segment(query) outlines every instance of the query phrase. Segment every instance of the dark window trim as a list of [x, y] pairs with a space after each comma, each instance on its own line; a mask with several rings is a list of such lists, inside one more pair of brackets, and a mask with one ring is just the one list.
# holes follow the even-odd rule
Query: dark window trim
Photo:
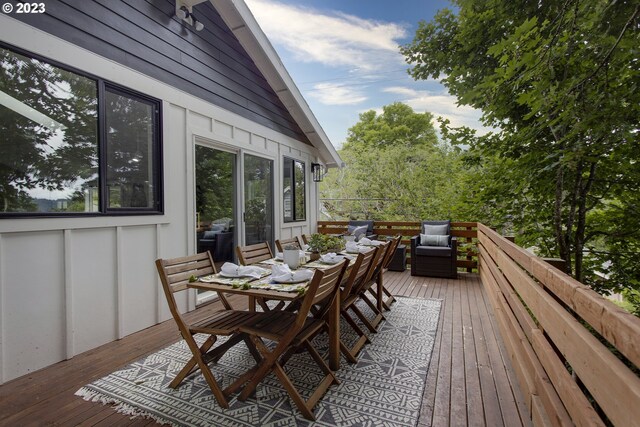
[[[60, 62], [54, 59], [28, 51], [22, 48], [0, 41], [0, 47], [14, 52], [20, 55], [37, 60], [96, 81], [98, 119], [97, 124], [98, 179], [100, 187], [99, 212], [20, 212], [0, 213], [0, 220], [7, 218], [66, 218], [89, 217], [105, 217], [155, 215], [164, 215], [164, 193], [163, 178], [164, 174], [163, 153], [163, 130], [162, 101], [134, 90]], [[107, 88], [111, 91], [133, 98], [149, 102], [155, 105], [155, 113], [153, 119], [153, 135], [156, 142], [153, 146], [154, 185], [157, 189], [156, 208], [107, 208], [106, 187], [106, 131], [106, 109], [105, 92]]]
[[[306, 175], [306, 164], [304, 161], [289, 157], [283, 156], [283, 175], [284, 173], [284, 165], [286, 162], [290, 162], [292, 166], [291, 170], [292, 172], [291, 183], [292, 181], [291, 190], [292, 198], [291, 203], [292, 215], [292, 219], [287, 219], [283, 216], [283, 223], [305, 222], [306, 220], [307, 208], [306, 204], [307, 200], [306, 193], [306, 186], [307, 182]], [[295, 164], [296, 162], [302, 164], [303, 168], [304, 178], [304, 194], [305, 192], [304, 218], [300, 219], [296, 218], [296, 203], [295, 180], [295, 170], [296, 172]], [[283, 199], [283, 212], [284, 214], [284, 197]], [[284, 187], [282, 190], [284, 191]]]
[[[148, 96], [137, 92], [133, 92], [129, 89], [104, 81], [104, 90], [101, 98], [102, 116], [98, 113], [103, 121], [100, 131], [99, 152], [106, 153], [107, 130], [106, 127], [106, 96], [104, 96], [106, 90], [119, 95], [151, 104], [154, 108], [152, 136], [157, 143], [153, 144], [153, 148], [152, 152], [154, 169], [153, 174], [153, 186], [159, 190], [155, 201], [156, 207], [144, 208], [139, 207], [135, 208], [128, 207], [120, 208], [109, 208], [107, 202], [107, 197], [102, 197], [104, 200], [104, 206], [102, 205], [103, 199], [100, 206], [104, 208], [103, 212], [110, 214], [126, 214], [128, 215], [140, 213], [161, 213], [163, 209], [162, 197], [163, 193], [162, 181], [162, 128], [161, 124], [162, 120], [162, 104], [160, 100]], [[106, 173], [101, 174], [101, 180], [104, 179], [104, 183], [101, 182], [106, 193], [107, 186], [106, 179]], [[106, 156], [101, 156], [100, 161], [104, 158], [105, 166], [102, 170], [106, 171]]]

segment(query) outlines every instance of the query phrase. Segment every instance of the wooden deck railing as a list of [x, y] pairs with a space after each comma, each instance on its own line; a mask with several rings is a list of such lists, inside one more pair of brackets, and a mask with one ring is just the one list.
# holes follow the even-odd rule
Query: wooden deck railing
[[[640, 379], [629, 366], [640, 367], [640, 319], [624, 311], [569, 276], [499, 235], [483, 224], [478, 224], [479, 273], [492, 303], [502, 336], [535, 425], [606, 425], [606, 416], [613, 425], [620, 426], [640, 425]], [[623, 357], [617, 357], [609, 348], [615, 348]], [[596, 332], [604, 339], [597, 339]], [[606, 339], [610, 346], [603, 344]]]
[[[452, 235], [457, 237], [458, 245], [458, 253], [457, 266], [470, 272], [477, 268], [477, 222], [451, 222]], [[410, 238], [420, 233], [421, 221], [374, 221], [374, 232], [380, 236], [395, 236], [399, 234], [403, 236], [402, 242], [407, 245], [407, 262], [411, 263], [409, 245], [410, 247]], [[339, 234], [347, 232], [348, 221], [318, 221], [318, 232], [324, 234]]]

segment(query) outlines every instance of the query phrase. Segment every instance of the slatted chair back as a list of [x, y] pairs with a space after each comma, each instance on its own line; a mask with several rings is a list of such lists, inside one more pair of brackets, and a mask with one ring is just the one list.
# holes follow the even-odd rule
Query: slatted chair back
[[238, 257], [239, 263], [243, 265], [252, 265], [268, 259], [273, 258], [273, 254], [268, 242], [264, 242], [260, 243], [242, 247], [240, 245], [235, 249]]
[[275, 244], [278, 252], [283, 252], [285, 246], [290, 245], [294, 245], [299, 249], [303, 248], [297, 236], [287, 239], [279, 239], [275, 241]]
[[197, 278], [203, 276], [217, 273], [213, 260], [209, 252], [204, 252], [189, 256], [170, 259], [160, 259], [156, 260], [156, 266], [169, 307], [171, 313], [176, 321], [181, 332], [187, 332], [187, 327], [178, 309], [174, 295], [176, 293], [187, 289], [189, 279], [193, 276]]
[[[233, 310], [224, 310], [215, 312], [209, 317], [194, 325], [187, 324], [178, 310], [174, 294], [187, 289], [189, 278], [193, 276], [197, 278], [202, 276], [216, 273], [215, 265], [208, 251], [194, 255], [166, 260], [160, 259], [156, 260], [156, 265], [170, 310], [183, 338], [192, 354], [192, 357], [175, 377], [169, 385], [172, 389], [178, 387], [187, 376], [196, 369], [200, 370], [220, 406], [228, 409], [228, 401], [225, 394], [216, 380], [205, 360], [216, 341], [216, 334], [230, 335], [235, 328], [239, 328], [244, 313]], [[221, 355], [238, 342], [239, 338], [233, 338], [210, 352]], [[192, 337], [196, 333], [210, 335], [201, 346]]]
[[304, 245], [307, 245], [309, 241], [309, 237], [305, 234], [303, 234], [299, 237], [301, 237], [301, 240]]
[[346, 300], [351, 294], [353, 289], [358, 289], [360, 284], [366, 279], [372, 262], [374, 261], [379, 248], [373, 248], [363, 253], [359, 253], [353, 265], [352, 265], [350, 273], [341, 292], [341, 301]]
[[387, 270], [392, 261], [396, 251], [400, 243], [402, 235], [398, 235], [392, 239], [390, 243], [390, 246], [383, 262], [383, 270]]
[[374, 282], [382, 270], [383, 263], [391, 246], [391, 242], [386, 242], [378, 246], [378, 252], [376, 255], [376, 259], [372, 262], [368, 272], [367, 277], [363, 284], [366, 288], [368, 283]]
[[302, 328], [312, 306], [314, 306], [318, 309], [314, 313], [314, 317], [321, 318], [327, 313], [337, 294], [338, 289], [345, 271], [348, 265], [348, 260], [345, 260], [327, 269], [317, 270], [307, 288], [307, 291], [299, 309], [293, 329]]

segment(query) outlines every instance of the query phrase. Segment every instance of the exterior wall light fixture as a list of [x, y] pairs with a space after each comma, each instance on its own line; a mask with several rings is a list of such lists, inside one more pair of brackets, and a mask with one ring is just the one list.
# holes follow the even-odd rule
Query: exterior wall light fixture
[[315, 182], [322, 182], [324, 177], [325, 176], [327, 172], [325, 166], [321, 164], [316, 163], [312, 163], [311, 166], [311, 170], [314, 183]]
[[196, 31], [200, 31], [204, 28], [204, 24], [197, 19], [193, 13], [192, 5], [186, 4], [180, 0], [176, 0], [176, 16], [183, 21], [193, 26]]

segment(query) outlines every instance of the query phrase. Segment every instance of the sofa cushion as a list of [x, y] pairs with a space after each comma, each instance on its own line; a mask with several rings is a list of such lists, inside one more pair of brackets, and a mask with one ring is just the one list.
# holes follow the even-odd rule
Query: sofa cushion
[[417, 256], [421, 256], [444, 257], [451, 257], [451, 247], [431, 246], [417, 246], [415, 250]]
[[212, 224], [210, 230], [214, 232], [222, 232], [226, 230], [226, 225], [224, 224]]
[[355, 236], [356, 240], [359, 240], [361, 237], [366, 235], [367, 231], [367, 227], [368, 226], [365, 225], [361, 226], [357, 226], [352, 229], [349, 234]]
[[425, 246], [449, 246], [449, 235], [440, 235], [420, 234], [420, 245]]
[[429, 235], [448, 235], [449, 233], [449, 226], [448, 224], [436, 225], [424, 224], [423, 229], [424, 234]]
[[367, 226], [367, 234], [369, 234], [373, 233], [374, 221], [372, 220], [351, 220], [353, 221], [349, 221], [349, 226], [357, 226], [355, 227], [362, 226]]

